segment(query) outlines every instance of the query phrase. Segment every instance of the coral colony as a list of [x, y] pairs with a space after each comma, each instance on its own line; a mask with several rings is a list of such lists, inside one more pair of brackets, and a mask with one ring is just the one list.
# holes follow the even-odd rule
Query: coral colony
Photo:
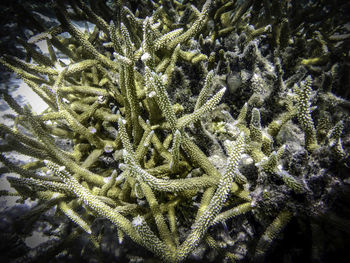
[[[259, 0], [237, 1], [178, 1], [174, 0], [150, 1], [106, 1], [58, 0], [46, 3], [54, 11], [53, 26], [48, 28], [39, 15], [29, 14], [27, 26], [37, 32], [26, 39], [16, 38], [26, 52], [23, 59], [1, 52], [0, 63], [21, 78], [47, 105], [47, 109], [37, 115], [30, 106], [18, 103], [7, 89], [1, 89], [1, 97], [16, 113], [3, 116], [9, 121], [0, 124], [2, 174], [13, 188], [1, 191], [1, 197], [18, 196], [17, 203], [27, 203], [27, 209], [11, 219], [11, 233], [2, 233], [2, 237], [22, 245], [18, 253], [8, 251], [7, 259], [16, 262], [56, 262], [81, 260], [95, 262], [126, 260], [130, 262], [272, 262], [325, 262], [344, 248], [342, 242], [349, 241], [350, 192], [348, 188], [349, 100], [348, 67], [350, 34], [345, 15], [337, 11], [350, 4], [326, 6], [325, 1], [265, 1]], [[29, 249], [22, 241], [38, 230], [47, 239]], [[22, 161], [11, 158], [12, 152], [29, 157]], [[44, 54], [37, 46], [44, 41], [49, 51]], [[86, 23], [85, 30], [77, 26], [77, 21]]]

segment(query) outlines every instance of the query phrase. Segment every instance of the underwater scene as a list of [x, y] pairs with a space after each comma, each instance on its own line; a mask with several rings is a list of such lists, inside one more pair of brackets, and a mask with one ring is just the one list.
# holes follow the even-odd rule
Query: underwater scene
[[2, 0], [0, 6], [0, 262], [76, 262], [187, 263], [236, 262], [241, 263], [350, 262], [350, 2], [338, 0], [109, 0]]

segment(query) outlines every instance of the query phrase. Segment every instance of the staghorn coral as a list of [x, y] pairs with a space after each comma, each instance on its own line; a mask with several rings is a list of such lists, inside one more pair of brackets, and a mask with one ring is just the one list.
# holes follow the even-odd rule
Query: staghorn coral
[[[124, 1], [105, 1], [59, 0], [49, 3], [57, 19], [44, 24], [41, 17], [29, 15], [26, 22], [35, 34], [17, 39], [25, 51], [25, 58], [21, 59], [2, 49], [0, 63], [18, 75], [47, 105], [47, 109], [38, 115], [29, 106], [20, 104], [11, 96], [10, 87], [1, 89], [2, 98], [17, 114], [5, 116], [8, 120], [0, 125], [2, 139], [1, 150], [2, 174], [15, 173], [5, 177], [12, 187], [11, 191], [1, 191], [1, 196], [18, 196], [21, 203], [29, 199], [37, 201], [32, 207], [12, 223], [13, 240], [22, 241], [42, 225], [47, 229], [44, 234], [51, 238], [30, 251], [25, 246], [17, 256], [10, 252], [5, 260], [26, 261], [75, 260], [80, 257], [87, 261], [127, 260], [134, 262], [160, 259], [165, 262], [204, 261], [264, 261], [275, 262], [280, 254], [293, 259], [330, 260], [336, 250], [320, 235], [333, 237], [348, 225], [349, 211], [336, 212], [350, 201], [347, 175], [348, 155], [349, 106], [348, 95], [339, 88], [349, 54], [345, 52], [349, 37], [344, 16], [338, 15], [336, 20], [332, 18], [333, 7], [324, 8], [320, 3], [289, 1]], [[280, 245], [291, 236], [292, 229], [298, 229], [297, 238], [303, 238], [311, 231], [310, 252], [297, 254], [300, 244]], [[127, 251], [131, 241], [152, 253]], [[13, 152], [32, 157], [24, 163], [11, 158]], [[347, 233], [334, 239], [339, 248], [348, 239]], [[318, 11], [304, 23], [305, 13], [312, 9]], [[40, 51], [37, 46], [45, 41], [48, 54]], [[332, 233], [320, 231], [330, 225], [338, 228]], [[77, 21], [86, 21], [85, 31], [77, 27]], [[62, 141], [69, 141], [69, 147], [63, 147]], [[16, 4], [24, 12], [30, 12]]]

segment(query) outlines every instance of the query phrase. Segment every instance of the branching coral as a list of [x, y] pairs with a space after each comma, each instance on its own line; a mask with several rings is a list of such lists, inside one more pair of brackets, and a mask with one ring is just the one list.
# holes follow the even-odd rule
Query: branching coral
[[[324, 81], [320, 87], [320, 78], [326, 79], [326, 74], [319, 74], [325, 61], [333, 64], [331, 52], [344, 48], [340, 39], [337, 47], [323, 24], [313, 40], [323, 54], [309, 54], [312, 58], [299, 57], [297, 62], [290, 63], [290, 57], [297, 53], [298, 44], [313, 27], [298, 20], [302, 14], [290, 19], [299, 6], [287, 1], [193, 1], [193, 6], [186, 1], [142, 1], [137, 8], [134, 0], [128, 3], [104, 1], [57, 0], [52, 5], [56, 18], [54, 26], [47, 28], [34, 17], [30, 18], [38, 34], [19, 41], [26, 51], [26, 60], [2, 53], [0, 62], [15, 73], [47, 104], [48, 108], [39, 114], [15, 101], [8, 90], [2, 90], [2, 99], [17, 113], [8, 117], [13, 123], [0, 125], [2, 139], [0, 161], [6, 166], [2, 173], [13, 172], [7, 179], [15, 192], [1, 191], [1, 195], [19, 196], [22, 203], [27, 199], [38, 200], [38, 205], [18, 219], [18, 224], [33, 216], [27, 224], [28, 233], [35, 228], [34, 224], [41, 214], [56, 208], [56, 214], [62, 213], [71, 221], [73, 230], [68, 234], [51, 223], [51, 229], [59, 232], [60, 239], [42, 245], [42, 250], [36, 250], [32, 260], [45, 258], [45, 252], [53, 258], [66, 249], [68, 255], [76, 253], [70, 246], [78, 236], [87, 236], [103, 261], [105, 229], [96, 223], [107, 218], [118, 232], [114, 242], [122, 242], [124, 235], [165, 262], [183, 262], [190, 256], [193, 260], [204, 246], [230, 260], [264, 260], [274, 242], [293, 219], [310, 217], [310, 227], [331, 209], [332, 192], [344, 186], [345, 176], [334, 175], [331, 179], [323, 172], [336, 164], [344, 170], [348, 145], [341, 144], [349, 125], [344, 113], [322, 123], [326, 110], [333, 111], [346, 105], [347, 100], [336, 100]], [[32, 158], [24, 164], [15, 162], [10, 158], [13, 151]], [[48, 50], [47, 55], [37, 49], [38, 42], [46, 42]], [[77, 25], [77, 21], [89, 21], [84, 32]], [[62, 147], [61, 140], [69, 140], [71, 147]], [[20, 259], [28, 258], [31, 254], [22, 254]], [[326, 166], [324, 159], [330, 159]]]

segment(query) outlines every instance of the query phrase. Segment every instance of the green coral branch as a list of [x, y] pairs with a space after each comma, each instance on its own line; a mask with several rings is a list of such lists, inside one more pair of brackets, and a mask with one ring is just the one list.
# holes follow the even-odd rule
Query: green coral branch
[[80, 217], [66, 202], [63, 201], [58, 204], [58, 208], [70, 219], [75, 223], [80, 226], [83, 230], [89, 234], [93, 233], [92, 232], [90, 227], [89, 224]]
[[66, 171], [64, 166], [59, 166], [49, 161], [45, 161], [45, 163], [49, 169], [53, 171], [56, 175], [60, 177], [68, 187], [72, 191], [74, 192], [76, 196], [80, 198], [84, 203], [88, 207], [96, 212], [100, 215], [108, 219], [118, 227], [119, 227], [130, 237], [137, 243], [141, 243], [141, 237], [137, 231], [136, 232], [134, 228], [130, 221], [120, 214], [102, 202], [94, 195], [81, 185], [79, 184], [77, 180], [73, 177]]
[[252, 206], [251, 202], [248, 202], [241, 204], [233, 208], [223, 212], [217, 215], [213, 221], [212, 224], [213, 225], [217, 224], [221, 222], [225, 222], [226, 220], [251, 211], [253, 207]]
[[161, 78], [155, 73], [146, 68], [146, 83], [147, 87], [150, 91], [155, 93], [155, 97], [157, 101], [159, 107], [162, 111], [173, 132], [177, 131], [176, 130], [176, 125], [177, 119], [164, 85], [162, 82]]
[[298, 114], [297, 112], [298, 121], [305, 133], [305, 144], [307, 149], [311, 151], [319, 147], [317, 144], [316, 133], [313, 120], [311, 115], [311, 111], [310, 104], [311, 106], [310, 98], [312, 90], [311, 85], [312, 87], [312, 81], [311, 76], [308, 76], [303, 83], [299, 86], [295, 85], [294, 88], [297, 95], [297, 106]]
[[[208, 228], [212, 222], [219, 213], [221, 209], [223, 204], [226, 200], [229, 193], [231, 184], [233, 180], [238, 164], [244, 149], [244, 136], [245, 135], [241, 134], [232, 147], [234, 149], [231, 154], [229, 160], [225, 173], [220, 180], [218, 187], [215, 192], [212, 199], [208, 205], [208, 206], [195, 222], [192, 228], [191, 232], [186, 239], [180, 246], [177, 253], [176, 257], [176, 261], [179, 262], [183, 260], [187, 255], [191, 251], [197, 246], [200, 241], [204, 236]], [[227, 141], [228, 145], [232, 142]]]
[[177, 131], [174, 134], [173, 143], [171, 152], [172, 156], [172, 159], [169, 165], [171, 170], [178, 170], [178, 168], [180, 157], [180, 153], [181, 137], [181, 133], [179, 130], [175, 130]]
[[192, 113], [184, 116], [179, 119], [177, 123], [177, 129], [181, 129], [185, 127], [191, 123], [198, 121], [203, 115], [205, 113], [212, 110], [219, 102], [224, 94], [227, 88], [223, 88], [215, 94], [211, 99], [206, 102], [203, 106], [196, 110]]
[[259, 260], [261, 260], [264, 258], [265, 254], [272, 243], [278, 236], [280, 233], [286, 226], [291, 219], [292, 218], [292, 214], [290, 211], [286, 210], [282, 210], [275, 219], [266, 229], [264, 233], [259, 240], [256, 247], [255, 258]]
[[105, 56], [99, 53], [96, 49], [89, 41], [82, 32], [75, 27], [69, 20], [67, 16], [66, 11], [61, 7], [65, 5], [56, 5], [55, 9], [57, 17], [57, 18], [65, 29], [80, 42], [81, 46], [83, 46], [85, 49], [87, 51], [99, 61], [104, 65], [118, 71], [119, 67], [118, 64], [117, 64]]
[[[142, 181], [148, 184], [151, 188], [159, 191], [174, 192], [181, 192], [187, 190], [197, 190], [216, 185], [218, 181], [216, 178], [205, 176], [200, 177], [196, 178], [176, 179], [170, 180], [159, 179], [153, 176], [144, 170], [131, 160], [129, 161], [130, 163], [127, 167], [136, 174], [137, 178]], [[131, 159], [131, 156], [125, 158]], [[124, 153], [126, 156], [127, 154], [125, 151]]]

